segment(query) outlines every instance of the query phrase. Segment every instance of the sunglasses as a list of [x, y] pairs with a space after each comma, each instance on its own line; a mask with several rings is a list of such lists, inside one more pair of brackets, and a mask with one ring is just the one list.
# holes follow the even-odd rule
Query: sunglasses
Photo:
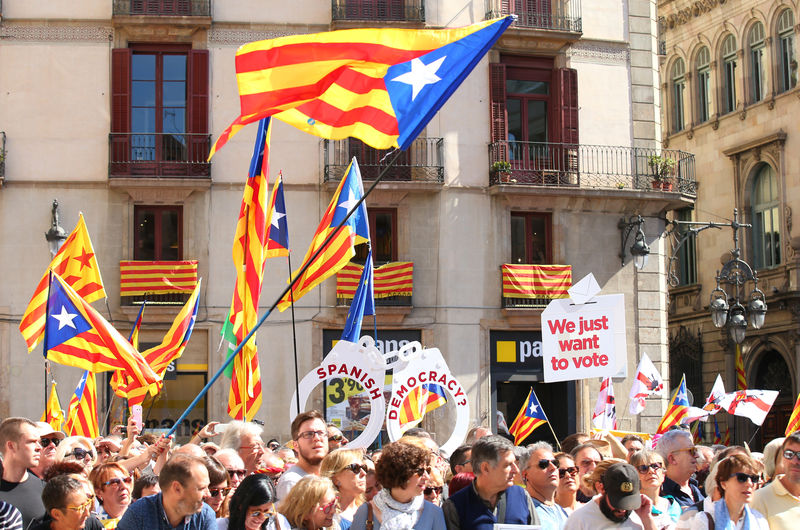
[[265, 511], [258, 510], [248, 513], [247, 517], [254, 519], [258, 519], [265, 518], [270, 521], [276, 516], [276, 512], [273, 508], [273, 510]]
[[560, 468], [558, 469], [560, 478], [564, 478], [568, 472], [571, 476], [575, 476], [578, 472], [578, 468], [573, 466], [574, 467]]
[[425, 487], [423, 491], [425, 496], [433, 494], [434, 492], [438, 495], [442, 494], [443, 488], [444, 487], [441, 486], [437, 487]]
[[274, 443], [272, 443], [268, 445], [268, 447], [269, 449], [274, 451], [280, 448], [280, 444]]
[[88, 456], [92, 459], [94, 459], [94, 452], [90, 450], [86, 450], [82, 448], [74, 448], [70, 454], [76, 458], [76, 459], [81, 460]]
[[692, 446], [692, 447], [680, 449], [672, 451], [672, 453], [687, 451], [692, 457], [697, 457], [698, 455], [698, 451], [697, 447]]
[[81, 513], [85, 511], [91, 507], [94, 501], [94, 495], [88, 495], [87, 500], [83, 503], [79, 505], [75, 506], [66, 506], [65, 509], [72, 510], [76, 512]]
[[539, 469], [544, 470], [548, 468], [551, 464], [557, 469], [559, 468], [559, 463], [557, 460], [553, 459], [552, 460], [546, 459], [542, 459], [537, 462]]
[[663, 465], [659, 462], [653, 462], [653, 463], [636, 466], [640, 474], [646, 473], [651, 470], [656, 471], [662, 469]]
[[320, 505], [318, 508], [326, 515], [330, 515], [330, 514], [335, 508], [338, 501], [338, 497], [328, 503], [324, 505]]
[[237, 476], [241, 478], [243, 478], [246, 474], [246, 470], [244, 469], [230, 469], [232, 470], [227, 470], [230, 477]]
[[209, 489], [210, 498], [211, 497], [216, 497], [220, 496], [220, 494], [224, 497], [233, 489], [229, 487], [225, 487], [223, 488], [213, 488]]
[[53, 444], [55, 448], [59, 446], [61, 440], [57, 438], [41, 438], [39, 441], [42, 448], [46, 448], [51, 444]]
[[344, 443], [348, 442], [342, 434], [337, 434], [332, 436], [328, 436], [328, 439], [335, 442], [340, 442], [344, 440]]
[[757, 474], [748, 474], [741, 472], [737, 472], [732, 474], [733, 477], [734, 475], [739, 483], [744, 483], [749, 480], [753, 485], [757, 485], [760, 481], [761, 477]]
[[324, 431], [305, 431], [298, 434], [298, 438], [307, 439], [305, 440], [310, 440], [316, 437], [323, 438], [327, 438], [327, 433]]
[[361, 472], [368, 473], [369, 469], [366, 465], [355, 463], [353, 463], [348, 465], [343, 468], [351, 471], [355, 474], [357, 475]]
[[118, 487], [122, 486], [123, 483], [127, 485], [131, 484], [133, 482], [133, 478], [129, 476], [122, 478], [113, 478], [101, 484], [105, 487], [111, 485]]
[[783, 455], [784, 458], [788, 460], [792, 460], [794, 458], [800, 460], [800, 451], [798, 451], [784, 450]]
[[415, 470], [415, 474], [419, 475], [420, 477], [426, 473], [429, 475], [432, 473], [432, 467], [428, 466], [430, 467], [419, 468]]

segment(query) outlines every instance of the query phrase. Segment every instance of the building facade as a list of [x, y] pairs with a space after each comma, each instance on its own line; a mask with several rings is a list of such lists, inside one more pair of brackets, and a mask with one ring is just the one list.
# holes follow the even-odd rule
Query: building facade
[[[626, 294], [627, 374], [634, 373], [641, 352], [646, 352], [666, 374], [667, 320], [664, 213], [692, 205], [695, 195], [693, 157], [683, 151], [662, 151], [655, 1], [596, 2], [582, 8], [576, 0], [458, 4], [441, 0], [297, 2], [124, 0], [72, 2], [69, 7], [46, 3], [4, 0], [0, 28], [0, 130], [5, 131], [4, 170], [0, 195], [4, 255], [1, 286], [0, 359], [0, 415], [39, 416], [44, 406], [45, 378], [40, 348], [28, 355], [16, 326], [50, 257], [42, 234], [51, 223], [51, 201], [58, 199], [61, 225], [68, 231], [84, 212], [108, 293], [107, 304], [96, 303], [123, 333], [130, 329], [142, 298], [123, 296], [120, 261], [196, 261], [203, 284], [196, 328], [182, 358], [175, 363], [160, 398], [144, 407], [149, 428], [167, 428], [221, 364], [220, 329], [228, 311], [235, 274], [230, 252], [255, 129], [245, 129], [208, 163], [204, 160], [211, 141], [239, 114], [233, 55], [242, 43], [285, 35], [381, 25], [413, 29], [461, 26], [513, 12], [519, 17], [367, 199], [376, 264], [413, 262], [413, 293], [379, 298], [376, 324], [365, 318], [364, 329], [376, 328], [378, 348], [387, 351], [414, 339], [439, 348], [470, 397], [472, 423], [495, 425], [497, 410], [511, 423], [533, 382], [559, 438], [588, 427], [599, 381], [542, 384], [540, 314], [548, 299], [503, 297], [501, 265], [567, 264], [575, 281], [592, 272], [605, 293]], [[289, 429], [289, 402], [294, 390], [293, 327], [301, 377], [317, 365], [341, 333], [349, 304], [330, 279], [298, 302], [294, 312], [272, 314], [257, 334], [264, 392], [258, 419], [267, 422], [267, 432], [286, 440]], [[273, 177], [283, 171], [292, 254], [296, 267], [351, 155], [358, 158], [367, 185], [376, 178], [383, 155], [355, 140], [323, 141], [276, 122], [273, 128], [270, 163]], [[317, 391], [309, 405], [325, 409], [350, 432], [361, 411], [356, 388], [341, 380]], [[642, 270], [634, 269], [621, 238], [620, 220], [641, 214], [652, 258]], [[166, 296], [146, 306], [140, 342], [159, 343], [182, 298]], [[184, 435], [205, 420], [225, 418], [229, 383], [222, 377], [178, 432]], [[261, 305], [265, 311], [286, 285], [287, 262], [274, 258], [267, 263]], [[620, 429], [654, 430], [666, 401], [654, 399], [641, 417], [630, 418], [620, 407]], [[453, 417], [452, 403], [427, 416], [423, 425], [446, 440]], [[52, 367], [64, 405], [80, 373], [74, 368]], [[676, 171], [664, 179], [654, 178], [650, 158], [658, 154], [675, 161]], [[616, 395], [627, 396], [630, 382], [619, 377]], [[494, 162], [508, 162], [509, 172], [492, 171]], [[111, 402], [110, 392], [100, 398], [102, 415]], [[110, 416], [116, 420], [120, 406], [117, 399]]]

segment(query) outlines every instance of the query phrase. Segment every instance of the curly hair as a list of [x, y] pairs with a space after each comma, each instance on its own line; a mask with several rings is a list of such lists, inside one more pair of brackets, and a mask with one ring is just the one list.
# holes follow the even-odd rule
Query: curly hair
[[[303, 528], [305, 519], [327, 494], [335, 495], [335, 490], [333, 484], [330, 479], [313, 475], [308, 475], [300, 480], [289, 492], [279, 505], [278, 510], [281, 514], [285, 516], [293, 528]], [[232, 525], [228, 528], [234, 528]]]
[[380, 460], [376, 463], [376, 475], [378, 480], [383, 487], [388, 489], [405, 487], [409, 480], [418, 469], [428, 466], [430, 452], [417, 446], [406, 443], [394, 442], [384, 446]]
[[231, 498], [229, 508], [229, 528], [234, 529], [245, 528], [245, 522], [248, 508], [276, 502], [276, 493], [274, 483], [270, 478], [263, 474], [254, 474], [246, 477], [239, 485]]
[[716, 467], [716, 483], [718, 490], [723, 497], [726, 495], [722, 484], [731, 478], [736, 472], [748, 472], [760, 475], [763, 470], [763, 466], [760, 462], [744, 454], [734, 454], [719, 461]]

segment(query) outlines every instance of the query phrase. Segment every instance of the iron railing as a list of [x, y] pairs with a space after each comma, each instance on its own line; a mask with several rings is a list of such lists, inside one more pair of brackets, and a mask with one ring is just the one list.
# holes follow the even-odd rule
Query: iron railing
[[501, 297], [502, 301], [502, 308], [506, 309], [509, 308], [544, 309], [552, 300], [552, 298], [537, 298], [533, 299], [529, 298], [515, 298]]
[[210, 135], [190, 133], [177, 134], [167, 133], [110, 133], [109, 138], [109, 175], [113, 177], [118, 176], [156, 176], [179, 177], [210, 177], [210, 164], [206, 161], [210, 145]]
[[3, 181], [5, 176], [5, 170], [6, 150], [5, 146], [6, 142], [6, 134], [4, 131], [0, 131], [0, 181]]
[[182, 305], [186, 303], [191, 295], [191, 293], [176, 293], [154, 294], [151, 294], [144, 295], [120, 296], [121, 304], [123, 306], [133, 306], [140, 305], [144, 302], [149, 306], [154, 306], [159, 305], [163, 306], [168, 305]]
[[490, 185], [501, 184], [556, 187], [612, 189], [652, 189], [678, 192], [692, 196], [696, 196], [695, 162], [694, 155], [682, 151], [616, 146], [504, 141], [489, 144], [489, 161], [509, 161], [511, 171], [505, 172], [490, 171]]
[[[411, 306], [411, 296], [389, 296], [391, 297], [379, 298], [375, 298], [374, 301], [376, 306]], [[337, 305], [348, 307], [351, 305], [353, 299], [349, 298], [337, 297]]]
[[425, 22], [424, 0], [332, 0], [332, 20], [398, 21]]
[[[384, 177], [382, 181], [417, 181], [439, 183], [444, 182], [443, 149], [443, 138], [416, 138], [410, 147], [400, 155]], [[385, 166], [384, 156], [391, 150], [380, 150], [372, 148], [355, 139], [324, 141], [324, 178], [326, 182], [341, 180], [353, 156], [357, 159], [363, 180], [375, 180]]]
[[210, 0], [113, 0], [113, 15], [181, 16], [211, 17], [211, 9]]
[[515, 13], [519, 19], [512, 25], [521, 28], [528, 28], [563, 31], [578, 33], [582, 33], [581, 5], [579, 0], [487, 0], [488, 7], [486, 15], [486, 19], [502, 17]]

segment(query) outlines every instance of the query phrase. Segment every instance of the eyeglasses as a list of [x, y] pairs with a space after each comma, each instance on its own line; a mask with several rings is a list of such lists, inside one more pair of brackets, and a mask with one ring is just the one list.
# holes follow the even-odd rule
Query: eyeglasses
[[432, 473], [432, 467], [426, 467], [422, 468], [419, 468], [415, 470], [415, 474], [419, 475], [420, 477], [426, 473], [429, 475]]
[[438, 495], [442, 494], [443, 488], [444, 487], [440, 486], [438, 487], [425, 487], [423, 491], [424, 495], [430, 495], [434, 493], [434, 492]]
[[331, 441], [337, 442], [341, 442], [344, 440], [345, 444], [347, 441], [345, 438], [342, 434], [338, 434], [331, 436], [329, 434], [328, 439]]
[[269, 521], [276, 516], [276, 512], [273, 508], [273, 510], [266, 511], [256, 510], [247, 514], [247, 517], [254, 519], [259, 519], [264, 518]]
[[55, 445], [53, 446], [57, 448], [61, 440], [57, 438], [42, 438], [38, 441], [43, 449], [48, 447], [51, 444]]
[[242, 478], [246, 475], [246, 470], [244, 469], [229, 469], [231, 470], [227, 470], [230, 477], [232, 478], [235, 476]]
[[370, 469], [365, 465], [356, 463], [352, 463], [344, 467], [343, 469], [349, 470], [357, 475], [361, 472], [367, 473]]
[[757, 485], [760, 481], [761, 477], [757, 474], [748, 474], [741, 472], [738, 472], [731, 474], [736, 477], [736, 478], [739, 483], [744, 483], [750, 480], [753, 485]]
[[298, 434], [298, 439], [301, 438], [308, 440], [312, 439], [316, 437], [323, 438], [327, 438], [328, 434], [324, 431], [305, 431]]
[[94, 459], [94, 452], [90, 450], [86, 450], [77, 446], [70, 454], [76, 458], [76, 459], [81, 460], [88, 456], [92, 459]]
[[636, 466], [638, 470], [641, 474], [647, 473], [648, 471], [652, 470], [656, 471], [662, 469], [663, 465], [659, 462], [653, 462], [653, 463]]
[[465, 460], [462, 465], [466, 465], [471, 463], [471, 460]]
[[689, 455], [693, 457], [697, 457], [698, 455], [698, 451], [697, 447], [693, 446], [688, 448], [678, 449], [671, 452], [672, 453], [681, 452], [685, 451], [689, 453]]
[[131, 484], [133, 482], [133, 478], [131, 476], [127, 476], [123, 478], [113, 478], [101, 484], [105, 487], [111, 485], [118, 487], [122, 485], [123, 483], [127, 485]]
[[76, 512], [81, 513], [90, 508], [94, 501], [94, 495], [88, 495], [87, 500], [83, 503], [79, 505], [75, 506], [66, 506], [65, 509], [72, 510]]
[[571, 476], [575, 476], [578, 472], [578, 468], [573, 466], [574, 467], [560, 468], [558, 469], [560, 478], [564, 478], [568, 472]]
[[334, 510], [336, 505], [338, 501], [338, 497], [328, 503], [324, 505], [320, 505], [318, 508], [326, 515], [328, 515]]
[[792, 460], [794, 458], [800, 460], [800, 451], [784, 450], [783, 455], [784, 458], [788, 460]]
[[539, 469], [544, 470], [548, 468], [551, 464], [557, 469], [559, 468], [559, 463], [558, 461], [554, 459], [550, 460], [546, 459], [540, 459], [537, 464], [539, 468]]
[[215, 488], [209, 489], [209, 493], [210, 497], [216, 497], [220, 496], [220, 493], [224, 498], [230, 492], [232, 488], [228, 487], [223, 487], [225, 488]]

